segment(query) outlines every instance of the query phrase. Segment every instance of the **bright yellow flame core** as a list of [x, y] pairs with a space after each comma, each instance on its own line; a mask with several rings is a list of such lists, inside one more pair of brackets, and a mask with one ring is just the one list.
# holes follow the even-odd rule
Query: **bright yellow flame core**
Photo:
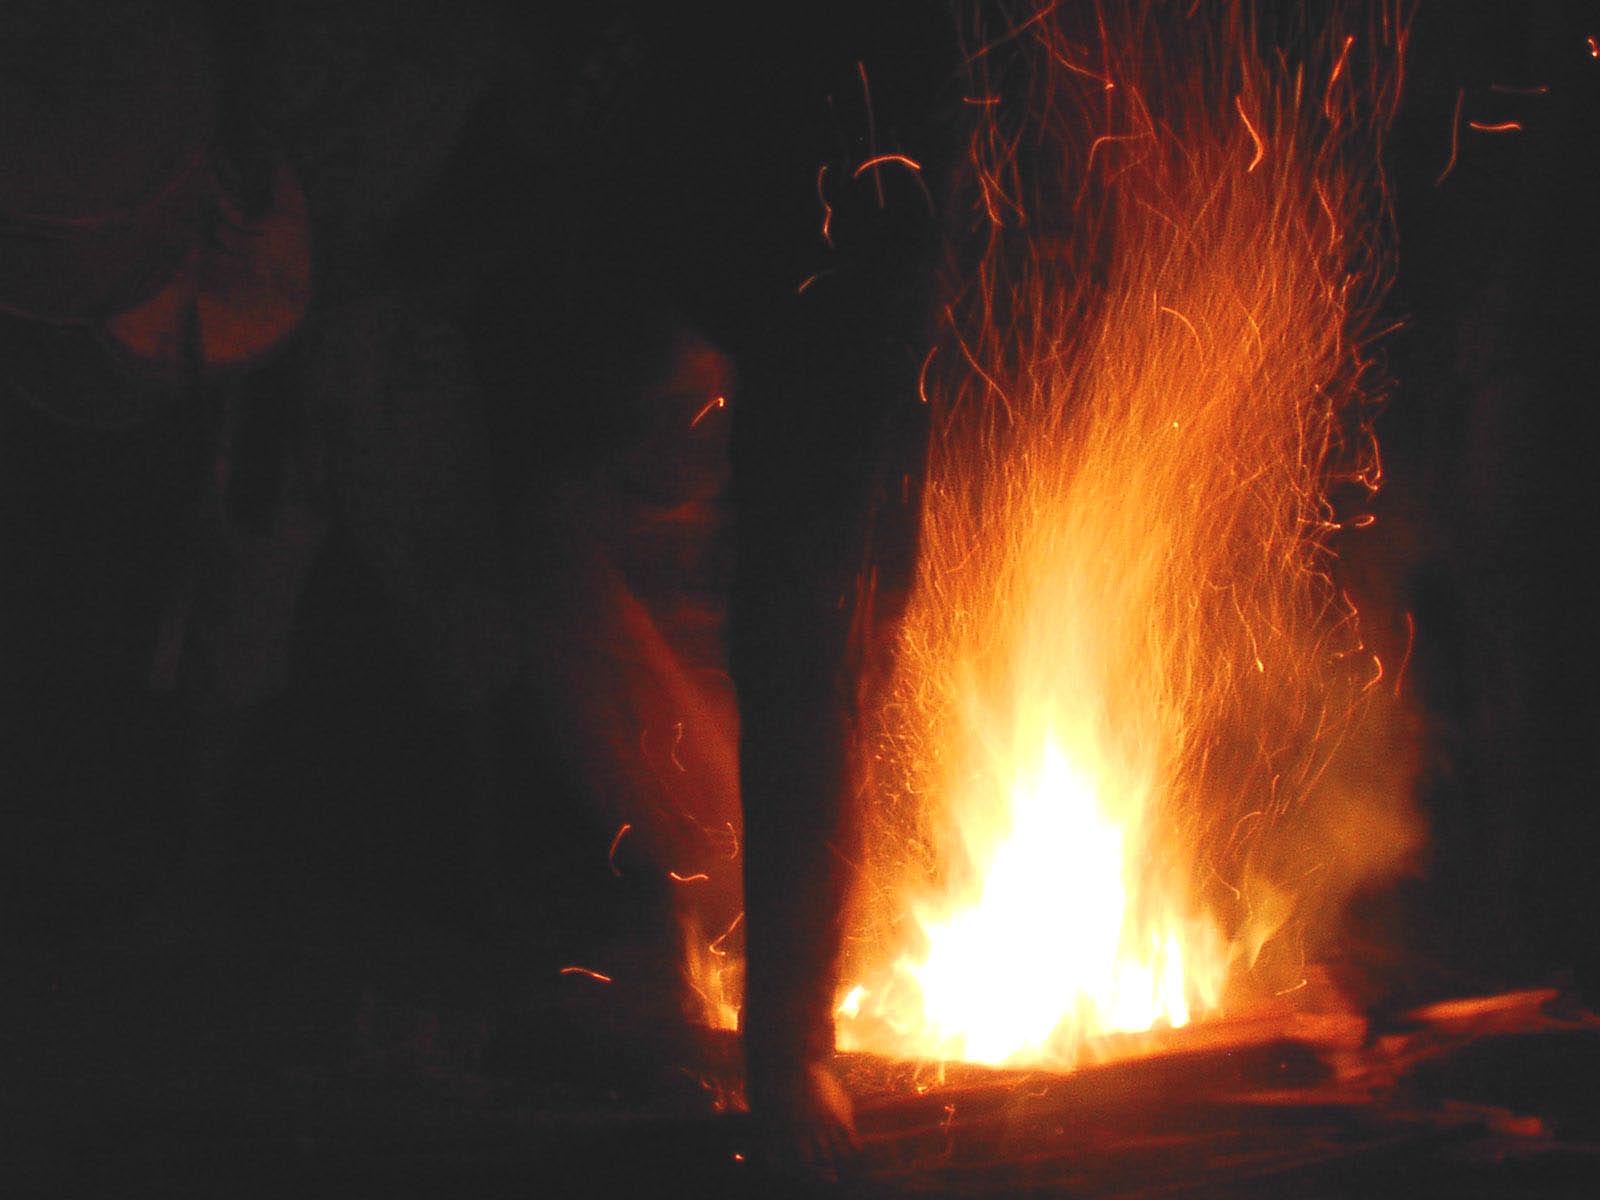
[[1072, 1065], [1100, 1035], [1183, 1025], [1217, 1007], [1231, 967], [1251, 959], [1294, 910], [1301, 918], [1386, 852], [1338, 844], [1345, 831], [1390, 799], [1345, 778], [1339, 750], [1369, 715], [1382, 665], [1362, 641], [1353, 606], [1332, 579], [1333, 482], [1377, 487], [1375, 448], [1349, 435], [1366, 388], [1364, 346], [1381, 280], [1375, 147], [1394, 96], [1381, 62], [1398, 54], [1399, 20], [1374, 21], [1360, 81], [1349, 42], [1328, 30], [1300, 69], [1266, 61], [1233, 5], [1217, 20], [1160, 4], [1094, 7], [1103, 44], [1090, 56], [1048, 16], [1028, 24], [1036, 79], [1021, 126], [1006, 126], [1006, 105], [987, 106], [972, 143], [973, 211], [989, 238], [955, 283], [929, 391], [933, 422], [915, 577], [871, 744], [866, 849], [846, 991], [837, 1010], [841, 1047], [933, 1059]]
[[[1074, 1044], [1085, 1032], [1133, 1032], [1159, 1025], [1183, 1026], [1190, 1016], [1184, 948], [1187, 943], [1226, 953], [1220, 937], [1192, 936], [1182, 920], [1166, 913], [1141, 921], [1134, 900], [1147, 867], [1137, 815], [1108, 811], [1093, 780], [1072, 765], [1054, 736], [1045, 742], [1036, 770], [1019, 775], [1010, 793], [1011, 828], [980, 872], [982, 881], [974, 902], [942, 918], [921, 910], [916, 915], [927, 941], [926, 958], [901, 960], [896, 969], [912, 980], [923, 999], [924, 1037], [940, 1048], [940, 1056], [999, 1065], [1023, 1053], [1046, 1054], [1053, 1043]], [[1216, 961], [1196, 984], [1202, 1004], [1216, 1003]], [[1041, 930], [1041, 912], [1067, 915]]]

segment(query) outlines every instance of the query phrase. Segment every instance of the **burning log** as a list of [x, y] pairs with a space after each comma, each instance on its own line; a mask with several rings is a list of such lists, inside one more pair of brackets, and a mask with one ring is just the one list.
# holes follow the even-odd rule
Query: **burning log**
[[[1536, 1196], [1568, 1170], [1572, 1179], [1593, 1177], [1592, 1145], [1597, 1130], [1580, 1077], [1600, 1056], [1600, 1020], [1551, 989], [1444, 1002], [1408, 1013], [1405, 1031], [1372, 1036], [1355, 1014], [1340, 1034], [1259, 1037], [1230, 1044], [1221, 1028], [1210, 1047], [1185, 1046], [1186, 1029], [1142, 1057], [1058, 1072], [957, 1066], [939, 1070], [862, 1055], [846, 1056], [845, 1074], [862, 1099], [863, 1173], [887, 1195], [1065, 1194], [1080, 1195], [1265, 1195], [1292, 1183], [1298, 1195], [1402, 1194], [1396, 1180], [1427, 1173], [1432, 1194], [1501, 1195], [1514, 1179]], [[1562, 1076], [1549, 1071], [1552, 1053], [1574, 1064]]]

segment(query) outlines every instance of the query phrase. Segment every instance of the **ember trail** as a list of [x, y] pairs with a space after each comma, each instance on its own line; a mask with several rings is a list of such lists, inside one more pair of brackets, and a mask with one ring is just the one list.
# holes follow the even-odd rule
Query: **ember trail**
[[1356, 23], [1339, 14], [1315, 29], [1257, 20], [1247, 6], [1060, 4], [973, 22], [969, 30], [970, 147], [953, 207], [940, 327], [924, 376], [932, 418], [917, 569], [893, 669], [862, 757], [875, 763], [840, 1016], [841, 1046], [899, 1056], [1072, 1066], [1107, 1034], [1183, 1024], [1295, 985], [1353, 885], [1392, 867], [1413, 840], [1406, 756], [1387, 664], [1364, 644], [1358, 612], [1340, 587], [1333, 540], [1380, 484], [1378, 451], [1363, 420], [1382, 390], [1372, 357], [1386, 277], [1388, 223], [1379, 152], [1398, 94], [1405, 27], [1391, 5]]

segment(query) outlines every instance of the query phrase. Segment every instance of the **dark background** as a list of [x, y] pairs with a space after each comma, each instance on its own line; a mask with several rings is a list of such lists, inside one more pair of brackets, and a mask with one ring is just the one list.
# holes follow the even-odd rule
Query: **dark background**
[[[1393, 341], [1394, 399], [1379, 424], [1390, 470], [1389, 512], [1413, 528], [1404, 584], [1416, 614], [1418, 687], [1428, 732], [1422, 797], [1432, 824], [1427, 874], [1420, 888], [1419, 947], [1481, 978], [1531, 979], [1575, 971], [1593, 1002], [1596, 983], [1595, 883], [1597, 717], [1594, 544], [1595, 349], [1600, 309], [1596, 207], [1600, 196], [1600, 66], [1587, 49], [1600, 13], [1592, 4], [1422, 5], [1415, 24], [1406, 93], [1391, 150], [1400, 234], [1396, 313], [1409, 323]], [[1458, 92], [1462, 123], [1520, 121], [1522, 132], [1498, 136], [1461, 129], [1457, 166], [1441, 181]], [[1495, 87], [1547, 85], [1546, 95], [1516, 95]]]
[[[1401, 241], [1387, 364], [1398, 383], [1379, 423], [1390, 475], [1375, 533], [1401, 568], [1397, 594], [1416, 616], [1415, 680], [1427, 727], [1421, 800], [1431, 824], [1425, 874], [1373, 908], [1440, 991], [1566, 977], [1595, 997], [1597, 878], [1596, 574], [1592, 567], [1600, 187], [1600, 67], [1584, 41], [1600, 31], [1596, 5], [1548, 1], [1523, 5], [1423, 4], [1415, 23], [1406, 93], [1389, 153]], [[934, 172], [953, 139], [952, 36], [936, 5], [710, 10], [668, 20], [648, 6], [542, 12], [512, 4], [499, 17], [539, 87], [496, 85], [471, 117], [449, 169], [397, 229], [388, 249], [392, 270], [442, 294], [467, 319], [512, 275], [532, 315], [557, 311], [575, 294], [603, 314], [608, 293], [662, 298], [691, 315], [740, 362], [767, 354], [781, 295], [818, 267], [814, 167], [860, 131], [854, 63], [870, 68], [881, 146], [918, 153]], [[183, 835], [183, 719], [178, 702], [151, 697], [145, 685], [150, 633], [192, 484], [148, 465], [184, 455], [181, 430], [157, 428], [80, 443], [72, 453], [98, 467], [48, 495], [3, 489], [0, 905], [9, 973], [23, 991], [51, 988], [172, 883]], [[240, 829], [242, 891], [301, 895], [310, 912], [352, 899], [404, 921], [454, 921], [468, 929], [467, 831], [450, 801], [461, 749], [424, 699], [360, 555], [336, 539], [313, 578], [301, 610], [294, 683], [252, 732]], [[542, 886], [570, 896], [555, 908], [593, 937], [632, 915], [605, 902], [604, 828], [569, 807], [537, 748], [520, 748], [506, 776], [530, 801], [513, 832]], [[575, 368], [534, 346], [527, 395], [492, 397], [502, 471], [512, 477], [541, 372]], [[1465, 120], [1523, 122], [1520, 134], [1461, 132], [1458, 163], [1441, 183], [1458, 90]], [[1544, 96], [1495, 92], [1493, 85], [1548, 85]], [[40, 426], [28, 437], [74, 437]]]

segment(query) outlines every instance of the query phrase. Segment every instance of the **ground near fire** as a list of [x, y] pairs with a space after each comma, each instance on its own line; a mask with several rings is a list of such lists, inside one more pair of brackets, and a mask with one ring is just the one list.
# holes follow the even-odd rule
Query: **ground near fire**
[[[1590, 3], [785, 5], [666, 15], [653, 7], [351, 4], [269, 4], [219, 34], [226, 69], [304, 103], [271, 129], [307, 183], [317, 280], [311, 346], [261, 368], [235, 431], [234, 527], [265, 535], [308, 445], [331, 480], [303, 577], [258, 574], [258, 594], [289, 594], [281, 675], [220, 732], [195, 709], [206, 664], [169, 644], [217, 431], [182, 405], [119, 421], [40, 391], [53, 362], [6, 304], [0, 399], [0, 935], [0, 1190], [9, 1195], [245, 1192], [950, 1196], [1570, 1196], [1600, 1193], [1600, 914], [1594, 539], [1600, 177], [1600, 7]], [[859, 640], [858, 808], [835, 1018], [861, 1149], [823, 1176], [766, 1164], [744, 1109], [737, 1023], [743, 858], [725, 629], [742, 495], [757, 493], [776, 545], [845, 546], [872, 566], [839, 597]], [[437, 501], [434, 437], [470, 469], [508, 602], [506, 668], [450, 689], [474, 636], [428, 633], [438, 578], [379, 517]], [[369, 354], [481, 406], [481, 429], [437, 434], [425, 401], [404, 412], [399, 450], [264, 405], [322, 352], [337, 365]], [[877, 488], [871, 543], [841, 504], [770, 501], [810, 471], [817, 491]], [[774, 402], [813, 405], [791, 463], [771, 454]], [[842, 340], [797, 371], [790, 326], [799, 311]], [[229, 763], [198, 868], [195, 803]], [[365, 377], [309, 369], [309, 396]]]

